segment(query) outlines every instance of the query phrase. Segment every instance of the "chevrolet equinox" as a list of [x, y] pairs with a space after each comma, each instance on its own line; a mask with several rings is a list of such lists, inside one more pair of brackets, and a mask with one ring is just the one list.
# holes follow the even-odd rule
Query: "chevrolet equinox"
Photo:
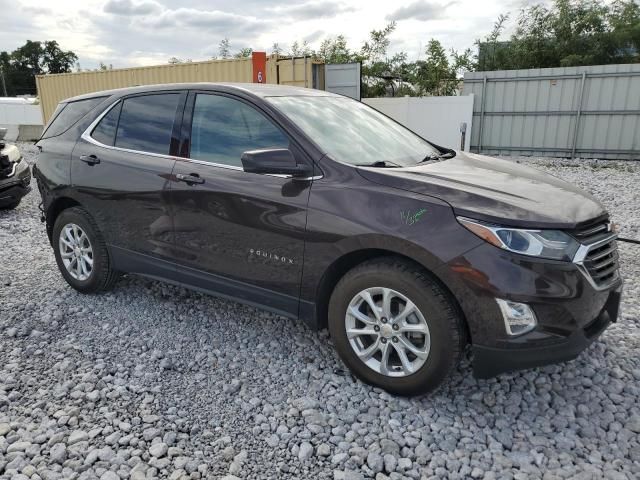
[[40, 150], [34, 172], [42, 198], [42, 215], [61, 275], [74, 289], [88, 294], [109, 289], [123, 271], [137, 274], [255, 305], [281, 315], [301, 319], [314, 328], [328, 328], [340, 358], [361, 380], [405, 396], [432, 391], [448, 377], [467, 344], [472, 346], [474, 374], [479, 378], [575, 358], [617, 318], [622, 288], [614, 229], [603, 206], [589, 194], [559, 179], [514, 162], [446, 149], [427, 141], [386, 116], [355, 100], [316, 90], [273, 85], [196, 83], [137, 87], [88, 94], [61, 102], [37, 144]]

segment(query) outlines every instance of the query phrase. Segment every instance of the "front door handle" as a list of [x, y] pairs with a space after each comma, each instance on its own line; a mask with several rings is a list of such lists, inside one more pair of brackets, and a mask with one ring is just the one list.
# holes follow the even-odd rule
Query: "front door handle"
[[176, 175], [176, 176], [179, 181], [182, 181], [190, 185], [197, 184], [201, 184], [205, 183], [205, 182], [204, 178], [202, 178], [196, 173], [188, 174], [180, 174], [180, 173]]
[[91, 166], [95, 165], [100, 163], [100, 159], [95, 155], [91, 154], [92, 155], [80, 155], [79, 159], [84, 162]]

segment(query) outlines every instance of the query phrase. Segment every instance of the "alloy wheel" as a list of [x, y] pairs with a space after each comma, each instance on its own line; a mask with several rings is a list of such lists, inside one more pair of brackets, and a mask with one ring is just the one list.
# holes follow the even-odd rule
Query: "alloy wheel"
[[60, 232], [59, 239], [59, 250], [62, 261], [68, 273], [75, 279], [81, 281], [85, 281], [90, 277], [93, 270], [93, 250], [89, 239], [87, 235], [79, 225], [73, 223], [69, 223], [64, 226]]
[[404, 377], [415, 373], [425, 364], [430, 352], [430, 335], [429, 328], [424, 316], [413, 302], [403, 294], [392, 289], [383, 287], [374, 287], [363, 290], [355, 295], [349, 304], [345, 318], [345, 325], [347, 337], [352, 348], [360, 360], [373, 370], [383, 375], [393, 377]]

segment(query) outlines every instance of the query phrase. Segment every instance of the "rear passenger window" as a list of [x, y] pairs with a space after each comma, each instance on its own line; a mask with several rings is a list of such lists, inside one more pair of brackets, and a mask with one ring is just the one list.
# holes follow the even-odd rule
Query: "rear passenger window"
[[104, 145], [113, 146], [114, 144], [115, 135], [118, 122], [118, 118], [121, 110], [122, 102], [118, 102], [115, 106], [111, 108], [107, 114], [103, 117], [91, 133], [91, 137]]
[[59, 135], [65, 131], [106, 98], [107, 97], [95, 97], [84, 100], [81, 100], [59, 105], [60, 110], [43, 134], [42, 138], [47, 138]]
[[160, 94], [132, 97], [124, 100], [117, 128], [115, 146], [145, 152], [163, 154], [169, 154], [173, 125], [180, 94]]
[[272, 148], [289, 148], [289, 141], [286, 135], [264, 115], [254, 108], [240, 101], [227, 97], [208, 94], [197, 94], [195, 101], [191, 133], [191, 146], [190, 157], [194, 159], [235, 166], [241, 166], [241, 157], [244, 152], [250, 150]]

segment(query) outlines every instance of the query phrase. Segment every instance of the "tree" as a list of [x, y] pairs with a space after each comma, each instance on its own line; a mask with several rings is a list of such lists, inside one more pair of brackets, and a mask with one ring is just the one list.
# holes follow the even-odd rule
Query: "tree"
[[354, 54], [349, 49], [344, 35], [337, 35], [339, 36], [327, 38], [322, 41], [319, 49], [316, 53], [316, 57], [325, 63], [332, 64], [348, 63], [354, 60]]
[[10, 96], [36, 93], [35, 76], [47, 73], [66, 73], [71, 71], [78, 58], [73, 51], [63, 51], [55, 40], [42, 42], [27, 40], [25, 44], [11, 52], [0, 52], [0, 65], [2, 69], [7, 91]]
[[370, 33], [370, 39], [363, 44], [360, 54], [370, 62], [373, 63], [381, 61], [386, 55], [387, 50], [390, 44], [389, 36], [392, 34], [396, 27], [396, 22], [391, 22], [381, 30], [372, 30]]
[[234, 53], [234, 58], [240, 59], [241, 58], [249, 58], [251, 57], [253, 52], [252, 48], [242, 48], [240, 51], [235, 54]]
[[358, 61], [362, 64], [361, 69], [363, 80], [361, 88], [361, 93], [363, 97], [371, 97], [386, 96], [388, 89], [393, 90], [393, 77], [397, 76], [397, 64], [402, 63], [403, 59], [398, 57], [394, 59], [386, 59], [387, 50], [390, 44], [389, 36], [395, 30], [396, 22], [391, 22], [380, 30], [370, 30], [369, 39], [364, 42], [358, 52], [351, 55], [351, 61]]
[[484, 40], [476, 40], [476, 44], [478, 48], [478, 55], [477, 66], [479, 70], [485, 71], [499, 69], [498, 65], [503, 65], [509, 60], [503, 56], [508, 54], [508, 49], [504, 48], [509, 43], [498, 41], [505, 28], [510, 14], [501, 14], [496, 21], [490, 34], [486, 36]]
[[305, 39], [301, 42], [295, 41], [291, 46], [290, 55], [294, 57], [309, 56], [315, 55], [309, 44]]
[[218, 53], [218, 57], [222, 59], [227, 59], [231, 57], [230, 48], [230, 44], [229, 39], [225, 37], [220, 43], [219, 46]]
[[506, 17], [499, 18], [493, 32], [483, 41], [479, 41], [478, 67], [483, 70], [534, 68], [622, 63], [631, 63], [640, 61], [640, 7], [635, 0], [616, 0], [610, 4], [595, 0], [555, 0], [550, 6], [540, 3], [522, 9], [517, 19], [515, 32], [508, 41], [498, 41]]
[[281, 55], [282, 53], [282, 49], [276, 41], [275, 44], [274, 42], [271, 49], [272, 51], [272, 55]]
[[77, 55], [71, 51], [63, 51], [54, 39], [53, 41], [45, 41], [42, 50], [42, 63], [47, 73], [66, 73], [71, 71], [73, 66], [78, 59]]

